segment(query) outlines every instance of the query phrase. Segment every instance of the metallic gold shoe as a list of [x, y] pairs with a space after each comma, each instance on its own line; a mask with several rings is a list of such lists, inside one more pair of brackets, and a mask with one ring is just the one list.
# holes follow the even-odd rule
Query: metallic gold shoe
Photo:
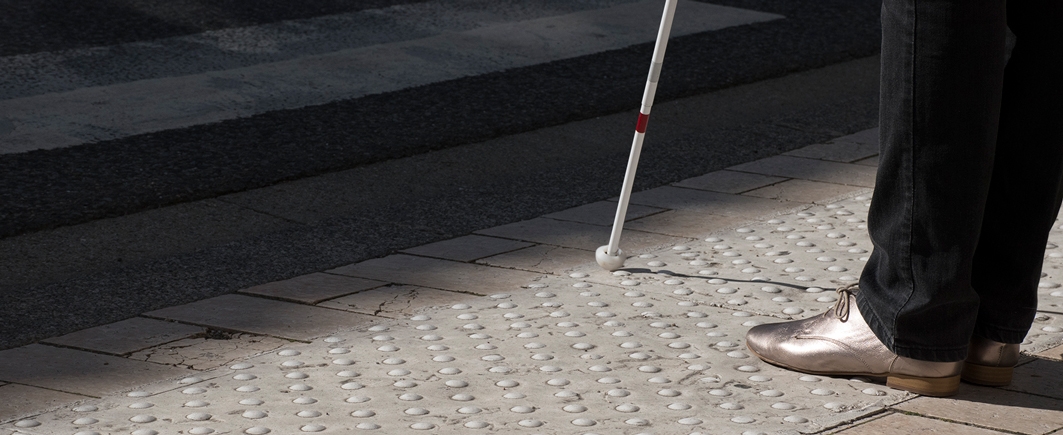
[[971, 383], [986, 386], [1008, 386], [1012, 380], [1013, 370], [1019, 359], [1019, 345], [1002, 343], [976, 336], [972, 338], [969, 348], [968, 355], [961, 374], [962, 380]]
[[949, 362], [933, 362], [901, 357], [890, 351], [875, 335], [855, 307], [854, 285], [838, 289], [839, 299], [833, 308], [822, 314], [806, 319], [780, 323], [759, 325], [750, 329], [746, 336], [747, 348], [765, 362], [800, 372], [831, 376], [857, 376], [885, 378], [887, 386], [929, 396], [950, 396], [958, 391], [963, 361]]

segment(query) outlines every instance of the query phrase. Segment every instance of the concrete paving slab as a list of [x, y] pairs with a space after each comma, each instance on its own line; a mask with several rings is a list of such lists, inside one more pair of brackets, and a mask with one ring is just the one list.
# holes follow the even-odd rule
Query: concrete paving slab
[[[699, 243], [674, 247], [672, 252], [642, 254], [628, 260], [624, 270], [611, 273], [592, 266], [576, 269], [587, 274], [589, 281], [619, 286], [625, 281], [644, 283], [678, 282], [706, 303], [718, 306], [735, 306], [756, 313], [783, 318], [798, 318], [810, 315], [836, 301], [832, 290], [857, 281], [872, 247], [866, 231], [867, 208], [871, 191], [866, 188], [851, 199], [827, 205], [816, 205], [799, 212], [714, 232], [703, 240], [711, 242], [700, 249], [692, 248]], [[1039, 313], [1022, 349], [1027, 352], [1037, 352], [1059, 344], [1063, 337], [1063, 315]], [[664, 219], [669, 212], [645, 219]]]
[[[744, 333], [750, 326], [783, 318], [808, 316], [831, 306], [830, 291], [867, 254], [865, 221], [868, 196], [862, 195], [836, 204], [820, 205], [745, 226], [701, 240], [690, 240], [633, 257], [625, 270], [607, 274], [590, 261], [565, 274], [523, 274], [529, 279], [510, 287], [495, 286], [489, 297], [471, 297], [389, 319], [377, 317], [363, 327], [263, 354], [209, 382], [210, 388], [183, 388], [152, 395], [150, 411], [131, 409], [132, 398], [114, 399], [115, 406], [84, 415], [123, 430], [164, 430], [172, 424], [236, 433], [255, 427], [277, 432], [326, 431], [342, 427], [374, 428], [391, 433], [423, 428], [443, 433], [463, 433], [478, 427], [496, 432], [535, 429], [560, 432], [626, 433], [652, 427], [656, 433], [687, 434], [691, 431], [817, 433], [875, 414], [913, 396], [867, 380], [805, 376], [765, 364], [744, 351]], [[397, 254], [361, 267], [390, 277], [421, 276], [424, 270], [445, 269], [458, 277], [497, 268]], [[72, 433], [69, 415], [50, 414], [39, 417], [44, 433]], [[198, 401], [210, 418], [194, 420], [187, 404]], [[903, 415], [941, 430], [954, 428], [948, 423]], [[168, 423], [126, 423], [143, 414]], [[873, 421], [859, 427], [875, 429]]]
[[700, 242], [674, 247], [671, 251], [643, 254], [628, 260], [624, 269], [612, 273], [593, 268], [582, 269], [588, 281], [617, 286], [644, 285], [671, 285], [703, 304], [739, 309], [780, 318], [798, 318], [816, 314], [836, 301], [833, 289], [856, 281], [871, 246], [864, 227], [866, 196], [859, 197], [826, 206], [815, 206], [797, 213], [717, 232]]
[[868, 166], [877, 168], [879, 165], [879, 156], [871, 157], [853, 162], [853, 164]]
[[534, 244], [506, 239], [476, 235], [470, 235], [402, 250], [400, 252], [444, 259], [467, 262], [482, 258], [528, 247]]
[[824, 144], [815, 144], [784, 153], [785, 155], [840, 162], [850, 163], [878, 155], [879, 151], [878, 127], [850, 135], [841, 137]]
[[635, 220], [625, 225], [625, 236], [628, 229], [688, 238], [703, 238], [721, 231], [751, 221], [747, 218], [738, 216], [724, 216], [697, 211], [679, 210], [671, 210], [666, 212]]
[[0, 380], [87, 396], [99, 397], [149, 383], [190, 375], [194, 372], [188, 370], [143, 362], [89, 352], [36, 344], [0, 351]]
[[[1044, 324], [1043, 320], [1047, 320], [1051, 323], [1063, 318], [1063, 249], [1059, 248], [1063, 245], [1063, 230], [1059, 224], [1049, 232], [1049, 240], [1046, 246], [1042, 271], [1042, 276], [1038, 284], [1038, 308], [1044, 314], [1036, 319], [1030, 334], [1046, 332], [1057, 332], [1056, 327], [1063, 331], [1063, 324]], [[1040, 324], [1035, 324], [1041, 320]]]
[[970, 424], [999, 430], [1032, 435], [1039, 435], [1051, 433], [1063, 427], [1063, 401], [1027, 394], [1017, 393], [996, 388], [980, 387], [964, 384], [958, 395], [947, 398], [935, 398], [921, 397], [897, 405], [895, 409], [935, 418]]
[[381, 286], [387, 284], [386, 282], [322, 273], [314, 273], [285, 280], [268, 283], [239, 291], [241, 293], [263, 296], [308, 304], [316, 304], [322, 301]]
[[1063, 400], [1063, 362], [1044, 359], [1038, 359], [1015, 368], [1012, 384], [1003, 388], [1012, 391], [1027, 393]]
[[832, 183], [846, 185], [865, 187], [874, 187], [876, 169], [866, 166], [782, 155], [770, 157], [752, 162], [734, 166], [728, 169], [738, 171]]
[[[210, 372], [202, 372], [179, 380], [162, 382], [144, 386], [124, 394], [114, 395], [101, 399], [86, 399], [70, 406], [63, 406], [49, 415], [70, 428], [54, 426], [55, 421], [44, 420], [39, 416], [31, 416], [15, 422], [12, 426], [17, 429], [16, 434], [49, 435], [68, 432], [82, 434], [103, 433], [107, 434], [204, 433], [202, 429], [195, 429], [195, 423], [204, 421], [205, 417], [193, 411], [209, 408], [210, 404], [190, 399], [216, 386], [212, 381], [222, 376], [232, 376], [235, 371], [227, 368]], [[161, 409], [159, 398], [166, 392], [173, 392], [181, 401], [169, 409]], [[174, 426], [182, 426], [193, 423], [186, 428], [173, 430]], [[226, 417], [210, 416], [207, 420]]]
[[1063, 249], [1059, 248], [1063, 245], [1063, 225], [1057, 225], [1050, 231], [1045, 253], [1041, 279], [1038, 284], [1038, 309], [1045, 312], [1063, 313]]
[[206, 328], [139, 317], [129, 319], [110, 324], [83, 330], [63, 336], [41, 340], [45, 343], [121, 356], [157, 345], [174, 341], [205, 332]]
[[516, 269], [542, 273], [563, 273], [580, 265], [586, 264], [594, 261], [594, 253], [586, 250], [547, 245], [538, 245], [508, 253], [481, 259], [478, 263], [499, 267]]
[[787, 181], [743, 193], [745, 195], [763, 198], [805, 203], [825, 204], [835, 202], [842, 197], [864, 190], [865, 188], [797, 179]]
[[[1037, 307], [1047, 316], [1063, 316], [1063, 290], [1056, 288], [1048, 288], [1042, 287], [1037, 290]], [[1046, 262], [1041, 272], [1046, 275], [1042, 280], [1041, 284], [1048, 285], [1056, 284], [1061, 272], [1057, 265], [1051, 264], [1057, 262]], [[1052, 280], [1047, 282], [1046, 278]]]
[[244, 359], [291, 344], [291, 341], [266, 336], [237, 333], [228, 333], [220, 331], [214, 331], [201, 337], [188, 338], [146, 349], [128, 356], [129, 359], [149, 362], [200, 371], [226, 366]]
[[733, 194], [737, 194], [778, 183], [787, 180], [787, 178], [742, 172], [722, 170], [672, 183], [674, 186]]
[[1045, 350], [1036, 354], [1037, 356], [1050, 359], [1063, 361], [1063, 345], [1059, 346]]
[[[385, 320], [363, 331], [352, 331], [271, 352], [231, 367], [231, 376], [217, 377], [205, 388], [194, 385], [141, 399], [117, 398], [111, 407], [80, 416], [106, 422], [122, 422], [124, 430], [159, 430], [176, 425], [207, 428], [222, 433], [264, 428], [272, 432], [324, 431], [345, 426], [400, 434], [412, 429], [436, 430], [441, 433], [467, 433], [469, 429], [579, 431], [622, 433], [652, 426], [660, 434], [713, 430], [733, 433], [770, 427], [806, 434], [880, 411], [883, 406], [910, 397], [906, 393], [858, 381], [802, 376], [759, 362], [743, 350], [742, 336], [749, 326], [768, 320], [743, 312], [696, 305], [681, 296], [652, 290], [619, 292], [609, 287], [573, 287], [583, 281], [570, 277], [552, 277], [531, 287], [535, 293], [496, 294], [445, 307], [435, 308], [400, 322]], [[67, 433], [72, 418], [41, 418], [41, 429]], [[133, 403], [152, 403], [150, 408], [132, 409]]]
[[1038, 312], [1035, 316], [1034, 321], [1022, 344], [1022, 349], [1028, 353], [1035, 353], [1052, 348], [1063, 342], [1063, 314], [1048, 312]]
[[468, 294], [445, 291], [411, 285], [390, 285], [323, 302], [319, 306], [371, 315], [391, 318], [404, 319], [429, 307], [452, 304], [469, 298]]
[[[866, 379], [839, 379], [802, 375], [765, 364], [744, 351], [744, 332], [755, 324], [814, 315], [834, 303], [833, 288], [853, 281], [870, 250], [865, 221], [871, 192], [866, 189], [853, 198], [758, 220], [697, 240], [688, 240], [630, 257], [625, 269], [609, 274], [590, 261], [590, 251], [570, 249], [587, 256], [579, 266], [545, 275], [400, 254], [344, 268], [381, 275], [361, 277], [382, 280], [434, 280], [457, 288], [475, 285], [452, 277], [483, 273], [486, 280], [498, 280], [490, 269], [524, 273], [522, 281], [491, 286], [488, 298], [465, 295], [416, 311], [401, 312], [409, 297], [403, 296], [390, 318], [372, 318], [363, 327], [263, 354], [210, 381], [210, 387], [172, 389], [152, 396], [150, 412], [131, 408], [133, 398], [108, 399], [117, 405], [84, 415], [99, 422], [74, 429], [72, 415], [55, 413], [38, 417], [40, 433], [63, 433], [104, 427], [165, 432], [173, 424], [237, 433], [256, 427], [295, 433], [353, 426], [391, 432], [425, 428], [440, 433], [464, 433], [477, 428], [495, 432], [536, 429], [555, 432], [627, 433], [652, 427], [655, 433], [687, 434], [691, 431], [817, 433], [839, 427], [841, 433], [1000, 433], [993, 430], [912, 415], [890, 414], [847, 429], [842, 426], [896, 406], [914, 396]], [[1063, 362], [1043, 359], [1019, 366], [1013, 386], [977, 396], [998, 399], [963, 402], [977, 388], [964, 385], [953, 411], [982, 410], [970, 419], [987, 417], [1022, 397], [1043, 400], [1023, 409], [1034, 413], [1025, 423], [1055, 422]], [[1056, 346], [1063, 335], [1053, 330], [1062, 315], [1040, 312], [1024, 352]], [[1055, 274], [1048, 269], [1040, 294], [1053, 298]], [[210, 418], [194, 420], [188, 404], [198, 401]], [[943, 399], [920, 399], [906, 403], [933, 407]], [[1009, 432], [1040, 433], [1016, 424]], [[325, 302], [353, 299], [384, 288]], [[432, 269], [451, 271], [431, 276]], [[441, 297], [451, 293], [428, 289]]]
[[662, 208], [703, 212], [726, 216], [736, 216], [751, 219], [794, 209], [803, 205], [780, 201], [714, 192], [668, 186], [632, 193], [631, 203], [654, 206]]
[[[614, 201], [600, 201], [553, 213], [547, 214], [542, 217], [558, 220], [578, 222], [596, 225], [611, 226], [615, 217], [618, 203]], [[635, 204], [629, 204], [626, 216], [624, 221], [630, 221], [664, 211], [663, 209]]]
[[513, 291], [538, 280], [542, 274], [427, 258], [399, 254], [354, 264], [330, 270], [328, 272], [342, 275], [389, 281], [401, 284], [408, 284], [472, 294], [487, 294], [499, 291]]
[[45, 410], [68, 405], [78, 401], [88, 399], [88, 396], [78, 395], [30, 386], [13, 384], [0, 385], [0, 397], [5, 399], [0, 401], [0, 423], [7, 422], [27, 417]]
[[353, 329], [372, 321], [372, 317], [356, 314], [298, 304], [242, 295], [230, 294], [146, 313], [145, 316], [182, 322], [225, 330], [272, 336], [292, 340], [310, 340], [338, 330]]
[[847, 143], [859, 145], [871, 145], [878, 146], [880, 142], [880, 127], [875, 127], [848, 135], [839, 137], [828, 142], [831, 143]]
[[[608, 243], [611, 228], [575, 222], [561, 221], [542, 218], [536, 218], [529, 220], [523, 221], [478, 231], [476, 233], [520, 240], [592, 251]], [[624, 230], [622, 237], [622, 249], [629, 254], [670, 244], [680, 243], [684, 239], [658, 234], [653, 234], [635, 230]]]
[[1005, 432], [984, 429], [967, 425], [911, 415], [897, 414], [892, 414], [835, 433], [841, 435], [917, 435], [926, 434], [949, 435], [976, 435], [1005, 434]]

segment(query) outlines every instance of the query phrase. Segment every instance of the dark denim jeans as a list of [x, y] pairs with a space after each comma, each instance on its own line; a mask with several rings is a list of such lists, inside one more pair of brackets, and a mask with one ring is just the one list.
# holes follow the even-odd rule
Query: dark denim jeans
[[[874, 249], [861, 276], [857, 305], [875, 333], [890, 349], [901, 356], [932, 361], [963, 361], [972, 334], [1007, 343], [1021, 343], [1032, 324], [1037, 304], [1036, 294], [1048, 235], [1059, 210], [1063, 191], [1063, 0], [884, 0], [882, 9], [881, 156], [868, 224]], [[1017, 39], [1009, 60], [1005, 60], [1005, 39], [1009, 27]]]

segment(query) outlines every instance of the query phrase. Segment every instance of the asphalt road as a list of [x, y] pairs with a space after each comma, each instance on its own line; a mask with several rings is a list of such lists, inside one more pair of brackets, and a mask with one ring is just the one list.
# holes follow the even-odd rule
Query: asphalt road
[[4, 56], [109, 45], [200, 33], [213, 30], [262, 24], [406, 4], [418, 3], [426, 0], [222, 0], [218, 1], [196, 0], [103, 0], [76, 2], [61, 0], [38, 0], [34, 1], [4, 0], [0, 2], [0, 56]]
[[[0, 349], [263, 283], [346, 264], [413, 246], [616, 196], [652, 44], [644, 43], [602, 52], [309, 106], [55, 149], [0, 154]], [[711, 3], [782, 15], [781, 19], [680, 36], [672, 40], [657, 97], [661, 110], [654, 115], [636, 189], [649, 188], [871, 127], [877, 123], [877, 75], [878, 1], [728, 0]], [[0, 1], [0, 45], [0, 59], [163, 38], [419, 3], [406, 1], [223, 2], [99, 2], [71, 7], [65, 2], [18, 2]], [[591, 10], [605, 2], [584, 1], [581, 6]], [[0, 118], [0, 142], [6, 122]]]

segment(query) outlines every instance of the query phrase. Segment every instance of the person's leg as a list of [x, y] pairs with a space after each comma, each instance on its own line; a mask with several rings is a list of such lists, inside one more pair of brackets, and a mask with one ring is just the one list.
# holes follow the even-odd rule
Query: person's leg
[[1031, 326], [1037, 308], [1037, 289], [1048, 235], [1059, 211], [1063, 192], [1063, 2], [1056, 0], [1023, 0], [1009, 2], [1007, 6], [1008, 23], [1016, 37], [1016, 43], [1005, 72], [1002, 107], [994, 168], [978, 247], [975, 254], [972, 284], [981, 300], [974, 332], [976, 336], [1003, 343], [1021, 343]]
[[899, 356], [928, 361], [959, 361], [965, 359], [979, 306], [979, 297], [972, 287], [972, 267], [992, 172], [1004, 70], [1006, 22], [1004, 0], [884, 0], [882, 16], [883, 34], [880, 120], [882, 152], [868, 222], [874, 249], [861, 276], [857, 304], [872, 331], [888, 348]]
[[885, 377], [888, 386], [928, 395], [945, 396], [957, 393], [978, 308], [978, 297], [971, 285], [971, 269], [992, 169], [1005, 55], [1005, 0], [883, 0], [883, 18], [881, 128], [883, 149], [868, 227], [875, 247], [854, 296], [851, 286], [838, 289], [839, 299], [832, 309], [806, 319], [754, 326], [746, 333], [746, 345], [753, 354], [769, 363], [803, 372], [828, 375]]

